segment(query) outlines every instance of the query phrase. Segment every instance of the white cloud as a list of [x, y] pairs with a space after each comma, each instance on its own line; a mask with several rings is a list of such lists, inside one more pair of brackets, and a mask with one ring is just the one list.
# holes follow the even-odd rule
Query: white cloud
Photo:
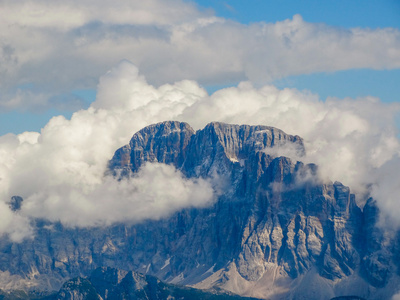
[[[60, 219], [66, 224], [80, 226], [112, 223], [118, 221], [139, 222], [135, 213], [140, 203], [144, 218], [152, 218], [151, 213], [154, 209], [154, 218], [162, 217], [161, 208], [167, 206], [171, 208], [166, 214], [191, 204], [192, 200], [199, 205], [208, 204], [212, 196], [210, 185], [202, 181], [187, 181], [177, 171], [165, 166], [155, 165], [146, 166], [137, 177], [118, 183], [103, 175], [115, 150], [128, 142], [133, 133], [148, 125], [165, 120], [179, 120], [188, 122], [196, 129], [200, 129], [209, 122], [214, 121], [242, 124], [263, 124], [277, 127], [291, 134], [297, 134], [305, 139], [307, 154], [302, 160], [319, 164], [321, 177], [341, 181], [360, 194], [367, 192], [366, 187], [372, 184], [372, 193], [383, 211], [391, 216], [399, 224], [398, 213], [393, 203], [400, 191], [396, 178], [400, 145], [394, 123], [394, 117], [399, 111], [399, 104], [384, 104], [375, 98], [319, 100], [316, 95], [291, 89], [280, 90], [270, 85], [257, 89], [247, 82], [243, 82], [237, 87], [220, 90], [210, 96], [194, 81], [186, 81], [164, 85], [157, 88], [147, 83], [136, 67], [127, 61], [123, 61], [100, 79], [97, 99], [89, 109], [77, 111], [69, 121], [61, 116], [53, 118], [39, 133], [27, 133], [0, 137], [0, 192], [1, 202], [5, 203], [15, 194], [27, 199], [19, 216], [3, 210], [5, 217], [0, 219], [0, 231], [13, 234], [11, 223], [15, 217], [25, 217], [25, 225], [33, 217], [43, 217], [53, 220]], [[160, 197], [166, 185], [173, 185], [182, 192], [177, 195], [170, 193], [165, 199]], [[204, 197], [196, 198], [199, 190], [206, 191]], [[15, 234], [15, 240], [25, 231], [20, 228]], [[143, 180], [155, 186], [154, 191], [149, 189]], [[110, 207], [114, 207], [117, 198], [120, 204], [110, 213]], [[161, 206], [158, 212], [152, 203]]]
[[73, 28], [77, 28], [89, 23], [99, 21], [111, 24], [138, 24], [142, 25], [153, 24], [167, 25], [184, 22], [200, 16], [200, 13], [193, 4], [179, 0], [158, 1], [156, 0], [138, 1], [120, 0], [112, 2], [107, 0], [87, 0], [83, 1], [71, 0], [67, 2], [60, 0], [37, 0], [33, 1], [19, 0], [2, 0], [1, 4], [3, 9], [2, 19], [6, 23], [38, 28], [47, 28], [51, 27], [66, 30]]
[[400, 150], [400, 146], [394, 122], [395, 115], [399, 113], [400, 104], [384, 104], [374, 98], [350, 99], [329, 99], [323, 103], [314, 95], [300, 92], [294, 89], [287, 89], [279, 90], [272, 86], [267, 86], [257, 89], [248, 83], [242, 83], [236, 88], [230, 88], [218, 91], [211, 96], [187, 108], [182, 115], [182, 119], [190, 120], [195, 127], [201, 127], [204, 123], [215, 120], [243, 124], [262, 124], [274, 126], [292, 134], [297, 134], [305, 139], [307, 157], [301, 159], [307, 162], [312, 162], [320, 165], [320, 172], [323, 177], [341, 181], [345, 184], [349, 185], [357, 192], [363, 192], [367, 183], [369, 183], [376, 169], [392, 159]]
[[188, 1], [172, 0], [130, 1], [126, 0], [112, 1], [51, 1], [47, 0], [33, 1], [20, 0], [16, 1], [2, 0], [0, 4], [1, 19], [0, 30], [0, 87], [2, 91], [0, 105], [1, 109], [16, 109], [54, 104], [50, 103], [18, 101], [17, 95], [27, 90], [20, 87], [32, 83], [39, 89], [31, 92], [50, 97], [77, 89], [94, 87], [99, 76], [122, 59], [128, 59], [140, 67], [141, 71], [153, 85], [185, 79], [193, 79], [203, 83], [223, 84], [245, 80], [261, 83], [284, 76], [325, 71], [332, 71], [358, 68], [391, 69], [400, 67], [400, 32], [396, 29], [346, 29], [305, 22], [298, 14], [291, 19], [272, 24], [260, 23], [245, 25], [214, 16], [199, 9]]
[[[378, 200], [378, 205], [385, 213], [380, 219], [380, 224], [383, 226], [387, 226], [390, 228], [394, 228], [398, 227], [400, 223], [399, 216], [400, 187], [399, 173], [400, 167], [400, 157], [399, 153], [386, 162], [380, 167], [375, 169], [373, 175], [371, 190], [371, 195], [373, 198]], [[398, 296], [400, 299], [400, 294]]]
[[193, 207], [204, 207], [213, 203], [213, 190], [209, 182], [202, 179], [185, 179], [182, 174], [172, 166], [155, 163], [148, 163], [141, 168], [137, 174], [119, 181], [109, 176], [102, 178], [101, 182], [90, 185], [79, 185], [67, 181], [47, 184], [43, 189], [39, 189], [25, 199], [21, 213], [28, 216], [48, 219], [52, 221], [60, 221], [66, 225], [73, 226], [102, 226], [121, 222], [136, 223], [148, 219], [158, 220], [184, 208]]
[[398, 293], [396, 293], [396, 294], [392, 296], [391, 300], [400, 300], [400, 292]]
[[305, 157], [303, 149], [300, 145], [292, 143], [281, 143], [283, 144], [274, 145], [274, 147], [270, 148], [265, 148], [264, 151], [267, 154], [273, 157], [278, 157], [283, 156], [289, 158], [294, 162], [298, 161], [302, 161]]
[[[1, 218], [0, 232], [5, 233], [18, 240], [22, 234], [20, 229], [9, 225], [19, 218], [26, 217], [20, 227], [29, 223], [30, 217], [43, 217], [53, 220], [59, 220], [71, 226], [102, 225], [120, 221], [136, 222], [149, 218], [160, 218], [184, 207], [208, 205], [213, 197], [212, 189], [207, 182], [200, 180], [187, 180], [178, 172], [167, 166], [147, 166], [141, 171], [140, 176], [119, 182], [104, 176], [108, 162], [116, 149], [128, 142], [133, 133], [147, 125], [176, 117], [187, 107], [206, 95], [205, 91], [194, 82], [184, 81], [171, 85], [164, 85], [158, 88], [148, 85], [144, 78], [138, 74], [137, 68], [128, 62], [124, 61], [100, 79], [98, 98], [90, 109], [77, 111], [69, 121], [62, 116], [52, 118], [39, 134], [27, 132], [17, 136], [11, 134], [0, 137], [0, 193], [1, 203], [7, 203], [12, 195], [20, 195], [25, 199], [22, 211], [17, 215], [6, 209], [3, 213], [8, 217]], [[174, 187], [173, 191], [162, 190], [167, 184]], [[152, 185], [151, 189], [142, 182], [146, 179]], [[24, 233], [30, 234], [29, 225]], [[96, 211], [89, 213], [94, 206]], [[164, 192], [164, 198], [159, 197]], [[154, 206], [160, 207], [158, 211]]]

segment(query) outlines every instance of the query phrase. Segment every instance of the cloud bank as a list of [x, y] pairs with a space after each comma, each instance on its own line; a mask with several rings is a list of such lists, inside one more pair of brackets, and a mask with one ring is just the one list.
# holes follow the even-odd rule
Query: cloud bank
[[[69, 121], [61, 116], [52, 118], [40, 133], [28, 132], [18, 135], [10, 134], [0, 137], [0, 188], [1, 206], [0, 231], [17, 240], [33, 233], [27, 225], [31, 217], [41, 217], [53, 220], [60, 220], [68, 226], [90, 226], [105, 225], [120, 221], [136, 222], [149, 218], [160, 218], [184, 207], [209, 205], [213, 199], [212, 187], [208, 182], [197, 180], [188, 180], [170, 166], [147, 164], [137, 176], [120, 182], [104, 176], [107, 164], [116, 149], [127, 143], [134, 133], [147, 125], [167, 120], [186, 121], [196, 129], [200, 129], [212, 121], [251, 125], [262, 124], [278, 127], [288, 133], [301, 135], [305, 140], [307, 155], [301, 160], [318, 164], [322, 180], [337, 180], [348, 186], [360, 196], [369, 193], [376, 198], [383, 212], [399, 225], [398, 211], [394, 203], [398, 200], [400, 189], [397, 179], [400, 162], [400, 144], [394, 122], [400, 108], [399, 104], [384, 104], [374, 98], [346, 99], [327, 99], [324, 103], [315, 95], [293, 89], [278, 89], [270, 84], [258, 89], [248, 82], [243, 82], [236, 87], [222, 89], [209, 96], [196, 82], [187, 80], [155, 87], [147, 82], [136, 66], [127, 61], [123, 61], [99, 79], [97, 99], [89, 109], [77, 111]], [[20, 212], [16, 214], [7, 209], [5, 203], [14, 195], [19, 195], [26, 199]], [[170, 186], [177, 188], [170, 192]], [[285, 155], [295, 155], [290, 151]]]
[[172, 83], [184, 79], [196, 80], [202, 84], [227, 84], [247, 80], [259, 83], [291, 75], [325, 72], [358, 68], [393, 69], [400, 67], [400, 31], [392, 28], [374, 29], [353, 28], [347, 29], [306, 22], [297, 14], [291, 19], [273, 23], [256, 23], [245, 25], [214, 16], [211, 12], [201, 10], [191, 2], [179, 0], [162, 0], [140, 1], [121, 0], [112, 2], [104, 0], [97, 1], [87, 0], [78, 1], [42, 0], [35, 1], [17, 0], [1, 0], [0, 5], [0, 85], [2, 92], [0, 98], [0, 107], [3, 111], [15, 109], [28, 110], [56, 107], [60, 103], [53, 100], [62, 95], [71, 106], [75, 107], [77, 101], [69, 91], [79, 89], [94, 88], [99, 77], [122, 59], [127, 59], [135, 64], [152, 84]]
[[189, 180], [184, 178], [181, 173], [172, 166], [155, 163], [148, 163], [136, 174], [118, 181], [107, 175], [100, 184], [82, 186], [74, 185], [67, 181], [46, 187], [27, 197], [24, 201], [23, 214], [38, 218], [44, 218], [53, 221], [59, 221], [68, 226], [77, 226], [81, 227], [92, 226], [103, 226], [121, 222], [136, 223], [147, 219], [158, 220], [184, 208], [191, 207], [204, 207], [213, 203], [213, 190], [209, 182], [202, 179]]

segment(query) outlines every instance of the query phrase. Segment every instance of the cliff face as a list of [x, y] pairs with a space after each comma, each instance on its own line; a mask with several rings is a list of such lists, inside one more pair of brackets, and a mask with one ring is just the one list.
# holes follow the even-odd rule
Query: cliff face
[[[220, 288], [244, 295], [262, 298], [322, 299], [345, 295], [356, 295], [367, 298], [386, 299], [394, 293], [397, 280], [398, 235], [388, 235], [376, 226], [378, 211], [372, 200], [361, 211], [349, 189], [340, 183], [321, 183], [316, 175], [317, 167], [311, 163], [307, 165], [283, 156], [272, 156], [265, 149], [292, 147], [301, 158], [305, 151], [302, 139], [271, 127], [212, 123], [196, 133], [187, 123], [165, 122], [146, 127], [134, 135], [129, 144], [117, 150], [109, 164], [110, 172], [119, 178], [137, 172], [144, 163], [158, 162], [173, 165], [189, 178], [198, 177], [213, 179], [219, 199], [212, 207], [197, 209], [185, 209], [166, 219], [146, 222], [132, 226], [121, 224], [106, 228], [82, 229], [68, 229], [59, 224], [37, 221], [38, 234], [34, 241], [13, 244], [5, 239], [0, 240], [0, 269], [32, 283], [36, 282], [57, 289], [66, 278], [87, 275], [98, 266], [109, 266], [154, 275], [167, 282], [195, 286], [201, 288]], [[13, 284], [9, 275], [8, 284]]]
[[125, 176], [132, 170], [137, 170], [142, 166], [144, 162], [156, 162], [175, 165], [181, 165], [184, 158], [185, 149], [194, 131], [187, 123], [172, 122], [165, 122], [149, 126], [141, 130], [133, 136], [129, 144], [117, 150], [109, 165], [110, 170], [115, 172], [119, 171], [119, 176]]
[[[242, 126], [217, 123], [211, 123], [195, 134], [191, 132], [191, 138], [176, 139], [177, 132], [172, 129], [166, 136], [164, 127], [173, 128], [169, 124], [161, 123], [150, 128], [154, 133], [154, 128], [162, 129], [164, 139], [161, 144], [164, 152], [157, 152], [159, 157], [166, 157], [165, 152], [174, 154], [175, 159], [163, 162], [173, 164], [188, 177], [215, 177], [224, 182], [224, 191], [215, 207], [195, 212], [195, 217], [188, 212], [178, 214], [181, 222], [179, 242], [181, 260], [190, 262], [195, 256], [199, 265], [222, 267], [234, 258], [238, 273], [247, 280], [256, 281], [262, 277], [270, 263], [282, 266], [285, 272], [293, 278], [317, 265], [321, 275], [332, 280], [350, 275], [360, 260], [357, 247], [361, 232], [362, 214], [348, 188], [339, 183], [329, 184], [316, 184], [316, 166], [293, 161], [285, 157], [272, 157], [264, 152], [265, 148], [295, 144], [301, 155], [305, 151], [300, 137], [288, 135], [277, 129], [265, 126]], [[124, 171], [129, 167], [131, 172], [136, 172], [143, 161], [160, 161], [154, 154], [152, 160], [147, 155], [141, 155], [141, 160], [134, 164], [115, 164], [120, 161], [119, 149], [111, 162], [114, 172], [120, 169]], [[129, 145], [137, 145], [138, 140], [148, 141], [147, 135], [148, 129], [144, 129], [134, 136]], [[154, 152], [147, 142], [146, 146], [137, 147], [130, 153], [141, 152], [143, 148], [150, 149], [150, 154]], [[186, 263], [185, 273], [190, 277], [192, 265]], [[182, 264], [178, 263], [173, 273], [177, 272], [182, 268]], [[187, 126], [174, 124], [174, 128]], [[183, 139], [184, 143], [172, 143]], [[171, 149], [164, 145], [174, 145]]]

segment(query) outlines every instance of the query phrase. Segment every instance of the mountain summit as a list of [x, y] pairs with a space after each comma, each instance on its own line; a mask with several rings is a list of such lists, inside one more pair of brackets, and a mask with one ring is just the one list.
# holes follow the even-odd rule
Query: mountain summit
[[109, 163], [109, 173], [119, 179], [136, 174], [146, 163], [160, 163], [174, 166], [187, 178], [203, 178], [211, 181], [215, 187], [217, 200], [213, 205], [205, 208], [186, 208], [165, 219], [132, 225], [118, 224], [105, 228], [73, 229], [41, 220], [36, 221], [37, 235], [34, 240], [15, 244], [4, 238], [0, 240], [0, 267], [3, 273], [1, 285], [16, 287], [20, 285], [45, 287], [58, 290], [64, 280], [78, 276], [87, 276], [98, 267], [111, 267], [134, 271], [155, 276], [168, 283], [193, 286], [197, 288], [222, 290], [250, 297], [274, 299], [328, 299], [339, 296], [354, 295], [370, 299], [388, 299], [396, 292], [399, 264], [398, 257], [400, 240], [397, 235], [388, 235], [376, 226], [378, 210], [372, 198], [361, 210], [349, 188], [338, 182], [323, 182], [319, 180], [317, 166], [309, 164], [281, 155], [288, 148], [296, 150], [296, 157], [301, 158], [305, 153], [303, 141], [299, 136], [290, 135], [276, 128], [264, 126], [234, 125], [214, 122], [195, 132], [187, 123], [168, 121], [148, 126], [134, 134], [129, 144], [117, 150]]

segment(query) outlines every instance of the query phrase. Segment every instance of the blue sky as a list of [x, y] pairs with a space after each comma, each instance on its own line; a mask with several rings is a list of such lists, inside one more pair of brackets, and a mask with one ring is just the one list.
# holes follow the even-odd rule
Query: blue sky
[[301, 14], [306, 21], [310, 22], [325, 23], [331, 25], [349, 28], [354, 27], [368, 27], [372, 28], [383, 27], [400, 27], [400, 2], [396, 0], [384, 0], [380, 1], [372, 0], [330, 0], [326, 1], [310, 0], [297, 1], [289, 0], [249, 0], [245, 1], [235, 0], [220, 1], [208, 0], [200, 0], [195, 1], [200, 5], [214, 10], [217, 15], [243, 23], [260, 22], [274, 22], [283, 20], [291, 17], [296, 14]]
[[[383, 28], [387, 27], [400, 28], [400, 1], [392, 0], [384, 0], [380, 1], [372, 0], [345, 0], [329, 1], [307, 0], [302, 1], [284, 0], [267, 1], [263, 0], [251, 0], [245, 1], [235, 0], [227, 1], [197, 0], [198, 5], [214, 10], [216, 15], [242, 23], [247, 24], [254, 22], [275, 22], [290, 18], [299, 13], [307, 22], [323, 23], [334, 26], [346, 28], [359, 27], [372, 28]], [[289, 87], [297, 88], [301, 90], [307, 89], [319, 95], [323, 100], [330, 96], [340, 98], [351, 97], [372, 96], [380, 98], [384, 102], [400, 102], [400, 70], [353, 69], [344, 71], [318, 73], [286, 77], [273, 82], [280, 88]], [[208, 90], [213, 91], [221, 86], [215, 86]]]
[[[305, 22], [326, 24], [341, 30], [359, 27], [364, 30], [391, 27], [400, 30], [400, 2], [393, 0], [374, 1], [370, 0], [358, 1], [318, 1], [314, 0], [300, 1], [287, 0], [273, 1], [258, 0], [238, 1], [223, 1], [197, 0], [197, 9], [202, 12], [220, 17], [243, 24], [253, 24], [258, 22], [273, 23], [293, 18], [295, 14], [300, 14]], [[380, 98], [384, 102], [400, 102], [400, 70], [383, 68], [377, 70], [373, 68], [350, 68], [346, 70], [317, 71], [305, 74], [285, 75], [276, 79], [265, 81], [281, 88], [289, 87], [301, 90], [305, 89], [317, 94], [324, 100], [328, 97], [336, 97], [340, 98], [349, 97], [355, 98], [363, 96], [372, 96]], [[30, 108], [27, 104], [16, 105], [11, 108], [1, 108], [0, 119], [0, 135], [10, 132], [15, 133], [20, 133], [24, 131], [39, 131], [48, 121], [52, 116], [61, 114], [69, 118], [73, 112], [80, 108], [87, 108], [95, 98], [96, 80], [122, 58], [126, 57], [120, 57], [110, 61], [114, 63], [105, 64], [96, 77], [89, 79], [93, 83], [84, 85], [78, 83], [68, 83], [48, 97], [54, 99], [65, 99], [65, 94], [77, 96], [79, 101], [77, 105], [63, 105], [58, 101], [37, 100], [47, 102], [39, 107]], [[235, 85], [244, 78], [234, 77], [225, 81], [220, 77], [213, 83], [213, 76], [205, 80], [203, 74], [197, 77], [192, 75], [187, 78], [197, 80], [211, 93], [220, 88]], [[53, 88], [42, 84], [35, 84], [37, 90], [44, 87], [45, 93]], [[155, 84], [163, 84], [160, 80], [154, 80]], [[21, 72], [20, 78], [25, 75]], [[17, 83], [14, 88], [19, 88]], [[19, 82], [25, 82], [22, 78]]]

